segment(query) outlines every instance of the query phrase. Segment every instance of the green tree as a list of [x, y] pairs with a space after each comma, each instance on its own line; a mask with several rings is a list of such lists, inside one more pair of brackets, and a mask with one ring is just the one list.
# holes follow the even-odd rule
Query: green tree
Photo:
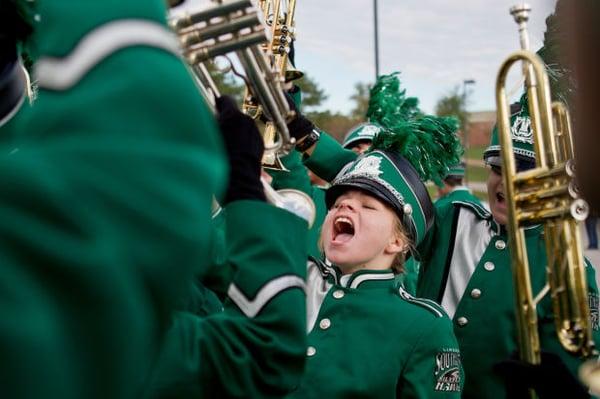
[[205, 65], [221, 94], [232, 96], [240, 105], [243, 101], [245, 90], [245, 84], [231, 72], [225, 72], [218, 68], [213, 61], [207, 61]]
[[368, 84], [360, 82], [355, 84], [355, 92], [350, 98], [355, 104], [353, 108], [350, 113], [350, 117], [356, 122], [365, 121], [369, 103], [369, 96], [370, 88]]
[[468, 114], [466, 108], [466, 98], [463, 93], [460, 93], [460, 89], [458, 85], [437, 101], [435, 108], [435, 112], [437, 116], [455, 116], [459, 121], [461, 131], [465, 131], [466, 126], [468, 119]]
[[323, 89], [319, 87], [318, 83], [311, 77], [305, 73], [302, 78], [294, 82], [296, 84], [299, 86], [302, 92], [302, 107], [304, 111], [308, 113], [312, 111], [313, 113], [315, 108], [319, 107], [328, 97], [328, 96]]

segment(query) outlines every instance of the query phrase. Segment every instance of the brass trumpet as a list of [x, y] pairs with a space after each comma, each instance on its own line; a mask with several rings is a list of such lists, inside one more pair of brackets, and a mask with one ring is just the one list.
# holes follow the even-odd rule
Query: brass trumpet
[[[551, 296], [558, 340], [567, 351], [585, 357], [591, 356], [595, 352], [591, 329], [586, 276], [580, 235], [577, 223], [585, 219], [588, 213], [587, 203], [581, 198], [574, 183], [573, 148], [568, 112], [563, 104], [551, 101], [548, 77], [543, 61], [530, 50], [526, 25], [531, 8], [527, 4], [511, 7], [510, 11], [519, 26], [521, 50], [510, 55], [501, 66], [497, 76], [496, 93], [498, 128], [503, 164], [503, 175], [508, 207], [508, 229], [510, 243], [516, 300], [516, 312], [520, 358], [532, 364], [540, 364], [540, 347], [537, 324], [536, 306], [549, 290]], [[510, 127], [510, 115], [505, 83], [509, 69], [518, 61], [522, 62], [532, 126], [536, 156], [536, 168], [524, 172], [516, 173]], [[544, 225], [546, 248], [548, 285], [533, 299], [523, 226], [540, 223]]]
[[[274, 78], [278, 80], [280, 85], [287, 81], [297, 77], [300, 72], [294, 69], [288, 69], [288, 56], [291, 44], [295, 37], [294, 21], [296, 0], [258, 0], [258, 5], [266, 19], [266, 23], [270, 30], [269, 41], [261, 46], [264, 56], [277, 74]], [[257, 103], [252, 88], [247, 88], [243, 108], [245, 112], [252, 115], [256, 119], [265, 111], [263, 106]], [[263, 166], [277, 170], [286, 170], [278, 157], [289, 152], [289, 148], [283, 148], [283, 151], [266, 151], [263, 160]], [[275, 121], [268, 121], [265, 125], [264, 133], [265, 145], [273, 147], [280, 128]]]
[[[198, 12], [170, 20], [170, 25], [179, 35], [184, 51], [184, 55], [190, 66], [200, 92], [215, 114], [214, 100], [221, 94], [204, 63], [213, 57], [235, 51], [247, 75], [247, 82], [261, 102], [267, 116], [271, 117], [280, 134], [283, 132], [283, 140], [269, 147], [265, 146], [265, 151], [280, 151], [283, 147], [287, 152], [293, 148], [293, 141], [289, 137], [285, 118], [290, 114], [289, 107], [272, 69], [268, 66], [264, 56], [257, 46], [266, 39], [264, 27], [260, 22], [250, 0], [236, 0], [223, 3]], [[275, 191], [265, 180], [261, 179], [267, 201], [277, 207], [285, 209], [306, 220], [310, 229], [316, 216], [316, 208], [311, 198], [306, 194], [297, 190], [287, 189]], [[213, 199], [213, 213], [217, 212], [220, 206], [217, 201]], [[223, 17], [233, 13], [233, 16]]]
[[[260, 10], [255, 7], [251, 0], [234, 0], [230, 1], [221, 1], [204, 9], [171, 19], [170, 25], [178, 35], [183, 49], [183, 54], [195, 74], [209, 94], [214, 91], [214, 87], [210, 87], [207, 70], [201, 63], [234, 51], [245, 72], [245, 76], [240, 75], [246, 83], [248, 93], [242, 109], [256, 119], [262, 115], [268, 120], [266, 132], [262, 135], [265, 140], [265, 153], [267, 157], [286, 154], [294, 148], [295, 141], [289, 134], [287, 123], [294, 117], [283, 92], [283, 75], [277, 64], [270, 57], [270, 52], [263, 49], [271, 42]], [[251, 100], [254, 104], [254, 109], [245, 105]], [[275, 131], [278, 140], [273, 139]], [[231, 63], [231, 67], [235, 72], [235, 67]]]

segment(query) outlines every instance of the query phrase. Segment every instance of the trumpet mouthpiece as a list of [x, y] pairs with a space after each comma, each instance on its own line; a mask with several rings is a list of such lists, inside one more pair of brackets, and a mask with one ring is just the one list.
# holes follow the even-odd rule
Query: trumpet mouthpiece
[[510, 8], [510, 13], [514, 18], [517, 23], [520, 24], [528, 21], [530, 12], [531, 12], [531, 6], [525, 3], [521, 3], [523, 4], [516, 5]]

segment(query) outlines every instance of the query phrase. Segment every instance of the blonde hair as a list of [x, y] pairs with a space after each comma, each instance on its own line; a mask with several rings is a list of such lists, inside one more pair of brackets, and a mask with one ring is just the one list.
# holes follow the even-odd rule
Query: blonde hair
[[407, 254], [414, 252], [414, 246], [408, 235], [407, 231], [405, 227], [402, 223], [399, 216], [396, 214], [394, 229], [394, 234], [399, 238], [406, 243], [405, 249], [397, 254], [396, 255], [391, 266], [392, 270], [395, 274], [401, 274], [405, 271], [404, 267], [406, 260]]

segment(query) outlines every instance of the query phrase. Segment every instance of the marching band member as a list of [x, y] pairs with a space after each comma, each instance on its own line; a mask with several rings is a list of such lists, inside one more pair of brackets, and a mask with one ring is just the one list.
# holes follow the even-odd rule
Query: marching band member
[[[419, 249], [423, 257], [417, 294], [440, 303], [452, 318], [463, 358], [466, 378], [464, 398], [505, 398], [520, 395], [516, 377], [505, 382], [502, 375], [518, 375], [506, 360], [517, 350], [512, 269], [506, 231], [507, 214], [497, 129], [492, 134], [491, 144], [483, 155], [490, 169], [487, 185], [491, 213], [473, 202], [456, 201], [437, 208], [436, 221], [430, 235]], [[539, 389], [545, 388], [554, 397], [575, 397], [583, 390], [575, 380], [576, 370], [583, 360], [568, 353], [561, 347], [556, 337], [551, 302], [548, 296], [538, 305], [539, 331], [542, 350], [559, 356], [547, 358], [551, 364], [542, 372], [536, 371], [536, 379], [528, 382]], [[515, 157], [519, 172], [535, 167], [531, 122], [525, 105], [512, 115], [511, 119]], [[538, 293], [546, 282], [546, 255], [542, 226], [528, 227], [525, 233], [533, 290]], [[586, 267], [594, 334], [598, 343], [598, 295], [593, 268], [589, 263]], [[557, 365], [570, 372], [547, 373]]]
[[378, 134], [383, 130], [382, 127], [375, 123], [366, 122], [352, 128], [345, 136], [342, 146], [346, 149], [348, 149], [358, 154], [361, 154], [367, 151], [371, 145], [374, 138]]
[[[415, 124], [405, 121], [399, 129], [400, 134], [380, 133], [370, 151], [357, 158], [355, 153], [343, 149], [328, 136], [321, 134], [329, 150], [321, 152], [327, 157], [350, 162], [333, 181], [325, 196], [329, 211], [322, 228], [321, 240], [324, 254], [332, 265], [314, 259], [309, 265], [307, 284], [308, 308], [308, 331], [307, 368], [300, 387], [290, 396], [301, 398], [324, 397], [396, 397], [409, 398], [460, 397], [463, 382], [460, 357], [448, 318], [440, 307], [431, 301], [414, 298], [397, 283], [394, 275], [401, 271], [407, 252], [422, 240], [432, 220], [433, 206], [416, 169], [401, 154], [412, 159], [420, 171], [431, 176], [436, 166], [421, 164], [403, 143], [434, 136], [440, 132], [427, 132], [427, 123]], [[299, 115], [290, 124], [290, 133], [299, 139], [301, 151], [308, 149], [302, 145], [316, 129], [305, 117]], [[445, 153], [455, 147], [458, 140], [447, 137], [436, 142], [439, 153], [428, 153], [430, 157], [457, 162], [458, 156]], [[312, 156], [318, 157], [320, 142]], [[444, 132], [454, 133], [448, 125]]]
[[[32, 51], [40, 93], [34, 106], [22, 109], [17, 122], [9, 127], [15, 138], [16, 150], [0, 152], [0, 173], [3, 183], [0, 195], [0, 287], [4, 320], [0, 324], [1, 379], [3, 392], [10, 397], [104, 398], [138, 397], [149, 392], [148, 378], [158, 355], [184, 352], [180, 370], [201, 383], [182, 387], [182, 391], [209, 395], [266, 397], [283, 395], [297, 383], [304, 363], [305, 333], [305, 221], [264, 203], [264, 194], [257, 192], [253, 156], [262, 148], [251, 121], [240, 122], [239, 111], [223, 98], [219, 103], [220, 126], [232, 165], [224, 203], [228, 203], [227, 258], [235, 272], [227, 293], [226, 311], [210, 318], [184, 312], [173, 315], [194, 276], [209, 268], [211, 202], [214, 195], [221, 196], [227, 170], [216, 123], [179, 56], [178, 44], [165, 24], [165, 1], [75, 2], [60, 0], [19, 1], [11, 2], [16, 16], [29, 15], [34, 29], [26, 44]], [[231, 149], [233, 135], [253, 144], [248, 153]], [[272, 236], [261, 229], [273, 221]], [[285, 233], [294, 234], [294, 240], [284, 240]], [[178, 342], [169, 338], [178, 333]]]
[[452, 166], [443, 181], [443, 187], [437, 187], [438, 194], [438, 198], [433, 204], [438, 208], [442, 208], [448, 203], [457, 201], [468, 202], [473, 202], [482, 207], [482, 205], [479, 199], [475, 196], [474, 196], [469, 188], [463, 185], [463, 181], [465, 174], [465, 162], [460, 163]]
[[304, 281], [306, 270], [306, 223], [294, 214], [267, 204], [260, 180], [260, 162], [263, 150], [262, 139], [253, 120], [240, 112], [231, 98], [223, 97], [217, 100], [218, 118], [230, 163], [230, 182], [223, 201], [225, 216], [225, 264], [220, 266], [233, 271], [232, 281], [227, 289], [223, 312], [201, 317], [188, 311], [178, 312], [174, 318], [174, 324], [168, 334], [147, 397], [261, 397], [281, 397], [297, 385], [303, 369], [306, 338]]
[[18, 121], [9, 127], [15, 142], [0, 152], [0, 172], [3, 182], [0, 195], [0, 292], [3, 320], [0, 326], [1, 375], [3, 396], [30, 398], [115, 398], [139, 396], [158, 351], [180, 291], [201, 263], [209, 241], [210, 202], [213, 193], [221, 193], [225, 174], [225, 163], [215, 124], [178, 55], [177, 47], [164, 21], [165, 8], [163, 0], [116, 2], [76, 2], [60, 0], [15, 1], [2, 1], [2, 14], [12, 6], [12, 16], [30, 24], [32, 33], [23, 39], [34, 60], [39, 92], [35, 105], [20, 109]]

